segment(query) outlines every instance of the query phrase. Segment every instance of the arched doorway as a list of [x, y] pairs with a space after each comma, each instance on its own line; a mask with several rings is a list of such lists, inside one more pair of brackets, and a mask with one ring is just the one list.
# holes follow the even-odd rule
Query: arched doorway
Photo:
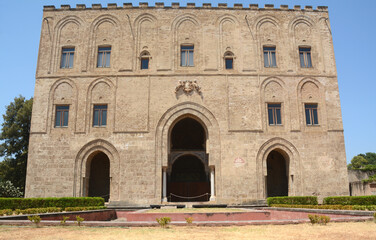
[[276, 150], [272, 150], [269, 154], [267, 158], [267, 197], [284, 196], [288, 196], [288, 163], [287, 159], [283, 155], [283, 154]]
[[88, 187], [87, 195], [90, 197], [103, 197], [107, 203], [110, 195], [110, 162], [108, 157], [105, 153], [101, 152], [96, 152], [92, 157], [90, 161], [87, 161], [87, 168], [88, 184], [87, 189]]
[[194, 118], [188, 116], [179, 120], [173, 126], [170, 132], [170, 150], [168, 167], [167, 188], [167, 193], [168, 201], [177, 202], [202, 201], [209, 201], [210, 195], [210, 171], [208, 165], [208, 157], [206, 153], [206, 146], [207, 134], [202, 124]]

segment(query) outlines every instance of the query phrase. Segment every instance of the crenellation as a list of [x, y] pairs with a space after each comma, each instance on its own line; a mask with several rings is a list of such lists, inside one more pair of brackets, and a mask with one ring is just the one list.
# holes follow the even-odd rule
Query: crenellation
[[317, 10], [327, 12], [328, 11], [328, 7], [326, 6], [319, 6], [318, 5]]
[[306, 6], [305, 5], [304, 10], [308, 11], [312, 11], [313, 9], [313, 7], [311, 6]]
[[249, 7], [251, 10], [257, 10], [259, 8], [258, 4], [250, 4]]
[[61, 5], [60, 9], [63, 10], [70, 10], [71, 9], [70, 5]]
[[180, 7], [180, 3], [178, 2], [173, 2], [172, 4], [171, 2], [171, 7], [174, 9], [176, 9]]
[[123, 8], [128, 9], [133, 7], [132, 3], [123, 3]]
[[203, 3], [202, 7], [203, 5], [203, 8], [211, 8], [212, 7], [211, 3]]
[[47, 5], [43, 7], [43, 11], [52, 11], [56, 9], [54, 5]]
[[218, 3], [218, 8], [227, 8], [227, 3]]
[[274, 4], [265, 4], [264, 9], [265, 9], [269, 10], [274, 9]]
[[288, 10], [289, 9], [288, 5], [280, 5], [280, 9], [283, 10]]
[[97, 9], [95, 10], [100, 9], [102, 8], [102, 5], [100, 4], [92, 4], [92, 9]]
[[243, 5], [238, 3], [235, 3], [234, 5], [234, 9], [242, 9], [243, 7]]
[[148, 2], [140, 2], [139, 4], [139, 8], [148, 8]]
[[156, 2], [155, 5], [156, 8], [164, 8], [164, 3], [162, 2]]
[[107, 9], [116, 9], [117, 8], [117, 4], [115, 3], [108, 3], [107, 5]]
[[294, 5], [294, 10], [301, 10], [301, 6], [299, 5]]
[[77, 4], [76, 7], [77, 8], [75, 9], [82, 10], [86, 9], [86, 5], [84, 4]]
[[195, 3], [187, 3], [187, 8], [195, 8]]

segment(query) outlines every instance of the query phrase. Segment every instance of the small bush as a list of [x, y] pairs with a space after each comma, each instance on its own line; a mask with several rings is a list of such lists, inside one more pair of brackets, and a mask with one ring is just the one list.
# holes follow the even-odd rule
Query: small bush
[[13, 213], [12, 209], [2, 209], [4, 210], [0, 210], [0, 216], [7, 215], [12, 215]]
[[65, 226], [66, 224], [66, 220], [67, 220], [71, 217], [65, 216], [62, 217], [64, 218], [60, 221], [60, 225]]
[[[290, 208], [296, 208], [315, 209], [325, 209], [340, 210], [357, 210], [351, 205], [298, 205], [280, 204], [272, 204], [271, 207], [275, 207]], [[362, 210], [361, 209], [357, 209], [358, 210]]]
[[373, 216], [374, 217], [374, 221], [376, 224], [376, 211]]
[[318, 215], [314, 214], [314, 215], [309, 214], [308, 217], [312, 225], [313, 224], [318, 224], [325, 225], [330, 222], [330, 217], [325, 215]]
[[94, 206], [92, 207], [69, 207], [65, 208], [65, 211], [80, 211], [93, 210], [106, 209], [106, 207], [104, 206]]
[[185, 219], [187, 224], [189, 224], [189, 225], [193, 223], [193, 217], [188, 217], [186, 218]]
[[156, 220], [161, 227], [163, 228], [167, 228], [167, 225], [171, 222], [171, 218], [169, 217], [163, 217], [159, 218], [156, 218]]
[[271, 206], [273, 204], [281, 204], [300, 205], [316, 205], [318, 204], [317, 197], [315, 196], [294, 196], [292, 197], [271, 197], [267, 198], [267, 202], [268, 206]]
[[324, 204], [331, 205], [376, 205], [376, 195], [371, 195], [373, 196], [342, 196], [328, 197], [324, 198]]
[[41, 220], [40, 216], [36, 215], [32, 215], [34, 216], [28, 216], [28, 218], [31, 222], [35, 223], [36, 226], [39, 227], [39, 224]]
[[81, 224], [84, 220], [85, 219], [79, 216], [76, 216], [76, 222], [78, 226], [81, 226]]

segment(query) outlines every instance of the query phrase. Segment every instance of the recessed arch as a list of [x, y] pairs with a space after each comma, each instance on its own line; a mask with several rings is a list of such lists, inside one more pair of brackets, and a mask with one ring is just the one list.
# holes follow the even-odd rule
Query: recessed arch
[[120, 158], [119, 154], [117, 150], [112, 144], [105, 140], [101, 139], [96, 139], [84, 145], [78, 152], [75, 159], [75, 164], [73, 194], [74, 197], [86, 196], [88, 188], [86, 188], [86, 184], [88, 171], [87, 167], [88, 163], [95, 154], [99, 152], [104, 153], [108, 157], [110, 169], [109, 173], [110, 181], [110, 195], [109, 200], [114, 201], [119, 200], [120, 174]]
[[256, 159], [257, 175], [258, 186], [257, 187], [259, 195], [259, 198], [267, 198], [267, 191], [266, 180], [268, 172], [267, 171], [267, 159], [269, 155], [272, 151], [277, 151], [283, 155], [285, 159], [288, 159], [288, 168], [287, 170], [289, 175], [288, 178], [288, 196], [297, 196], [303, 194], [303, 178], [301, 174], [301, 164], [300, 155], [296, 147], [290, 142], [285, 139], [278, 137], [276, 137], [269, 140], [262, 144], [258, 151]]

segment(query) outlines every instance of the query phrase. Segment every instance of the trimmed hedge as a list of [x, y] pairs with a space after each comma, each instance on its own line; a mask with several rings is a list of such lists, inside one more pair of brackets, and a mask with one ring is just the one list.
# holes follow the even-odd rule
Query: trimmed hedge
[[79, 207], [100, 206], [104, 206], [104, 199], [100, 197], [65, 197], [61, 198], [0, 198], [0, 209], [13, 209], [11, 210], [19, 209], [38, 208], [42, 208], [55, 207], [64, 209], [68, 207]]
[[271, 207], [291, 208], [295, 208], [314, 209], [322, 209], [341, 210], [357, 210], [372, 211], [376, 211], [376, 205], [298, 205], [280, 204], [272, 204]]
[[268, 206], [271, 206], [273, 204], [277, 204], [302, 205], [317, 205], [318, 203], [317, 197], [315, 196], [291, 196], [289, 197], [271, 197], [267, 198], [267, 202]]
[[328, 197], [324, 198], [324, 204], [331, 205], [376, 205], [376, 195], [371, 195], [373, 196], [340, 196]]
[[94, 210], [106, 209], [106, 207], [104, 206], [93, 206], [91, 207], [69, 207], [65, 208], [65, 211], [79, 211]]

